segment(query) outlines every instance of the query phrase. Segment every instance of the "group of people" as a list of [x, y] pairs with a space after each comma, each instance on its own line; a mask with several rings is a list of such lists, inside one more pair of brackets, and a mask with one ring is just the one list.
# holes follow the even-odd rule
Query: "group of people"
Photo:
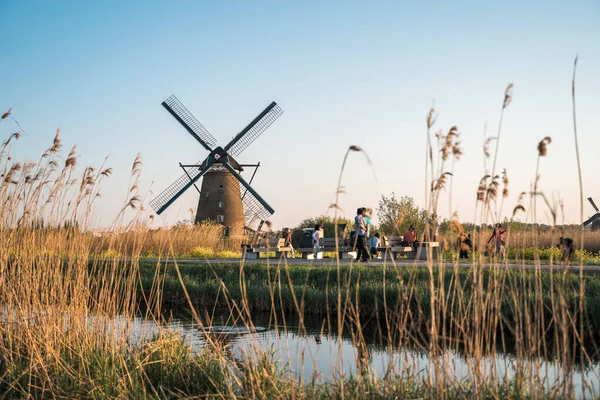
[[[494, 226], [494, 229], [486, 243], [490, 248], [485, 254], [492, 257], [499, 257], [499, 259], [503, 258], [505, 254], [505, 237], [507, 230], [502, 228], [502, 224], [498, 223]], [[464, 259], [468, 258], [470, 253], [473, 249], [473, 244], [470, 233], [466, 235], [461, 232], [457, 239], [457, 247], [459, 251], [459, 258]], [[489, 245], [493, 241], [493, 245]]]
[[370, 249], [367, 249], [367, 239], [369, 238], [371, 226], [371, 217], [370, 210], [364, 207], [362, 207], [357, 209], [357, 214], [354, 220], [354, 235], [351, 235], [351, 240], [354, 244], [357, 251], [356, 260], [360, 262], [365, 262], [374, 257], [373, 252], [368, 251], [374, 249], [374, 254], [380, 246], [380, 236], [377, 232], [369, 242]]
[[[378, 257], [379, 250], [382, 246], [380, 232], [372, 233], [371, 214], [373, 210], [363, 207], [357, 209], [357, 213], [354, 220], [354, 229], [351, 233], [350, 240], [357, 253], [356, 260], [364, 263], [370, 259]], [[501, 224], [497, 223], [494, 227], [493, 231], [487, 242], [488, 245], [493, 241], [490, 252], [485, 252], [491, 256], [503, 257], [505, 250], [505, 235], [507, 230], [503, 228]], [[457, 247], [459, 251], [459, 258], [464, 259], [469, 258], [469, 254], [473, 249], [473, 245], [471, 234], [460, 233], [457, 239]], [[417, 237], [416, 230], [414, 225], [410, 225], [403, 237], [403, 245], [415, 247], [419, 244]], [[315, 259], [321, 250], [320, 243], [322, 232], [321, 225], [317, 224], [314, 228], [312, 235]], [[292, 246], [292, 233], [289, 228], [285, 228], [282, 232], [282, 237], [286, 239], [285, 246]], [[293, 246], [292, 248], [292, 258], [293, 256]]]
[[[365, 262], [370, 259], [378, 257], [381, 246], [381, 237], [379, 232], [371, 234], [371, 216], [372, 210], [364, 207], [362, 207], [357, 209], [357, 214], [355, 218], [353, 235], [351, 235], [351, 241], [357, 252], [356, 260], [360, 262]], [[411, 225], [405, 234], [403, 240], [407, 246], [415, 246], [418, 244], [415, 226]]]

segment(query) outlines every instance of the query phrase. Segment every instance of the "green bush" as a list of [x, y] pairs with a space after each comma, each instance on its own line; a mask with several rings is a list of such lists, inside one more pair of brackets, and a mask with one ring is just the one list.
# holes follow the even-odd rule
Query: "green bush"
[[[302, 229], [307, 228], [313, 228], [317, 224], [321, 225], [324, 231], [324, 237], [332, 238], [335, 237], [335, 228], [334, 219], [329, 216], [322, 215], [322, 216], [304, 219], [300, 224], [293, 229], [292, 235], [292, 239], [295, 247], [298, 247], [302, 238]], [[351, 230], [353, 230], [353, 220], [338, 217], [337, 224], [347, 224], [345, 232], [338, 232], [338, 236], [348, 235]]]

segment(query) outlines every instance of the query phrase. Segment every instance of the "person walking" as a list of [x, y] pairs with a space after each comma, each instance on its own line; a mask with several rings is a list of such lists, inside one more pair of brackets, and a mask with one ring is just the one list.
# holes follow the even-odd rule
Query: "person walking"
[[312, 235], [312, 241], [314, 249], [315, 249], [314, 253], [314, 257], [315, 261], [318, 257], [318, 253], [320, 252], [320, 247], [319, 240], [321, 237], [321, 227], [318, 223], [317, 225], [315, 225], [314, 231]]
[[288, 227], [284, 228], [282, 232], [282, 236], [285, 240], [284, 247], [290, 247], [290, 253], [292, 258], [294, 258], [295, 257], [292, 236], [292, 232]]
[[504, 258], [505, 246], [504, 235], [506, 234], [507, 230], [502, 229], [502, 225], [498, 222], [495, 227], [494, 231], [490, 237], [487, 242], [489, 244], [495, 238], [495, 249], [494, 256], [499, 257], [497, 259]]
[[364, 262], [369, 260], [369, 256], [368, 251], [366, 248], [366, 243], [367, 223], [363, 215], [365, 209], [361, 207], [357, 209], [357, 214], [355, 218], [356, 245], [357, 253], [356, 260]]
[[370, 228], [371, 230], [371, 221], [372, 209], [363, 207], [363, 216], [365, 219], [367, 225], [367, 229], [365, 237], [367, 238], [369, 237], [371, 233]]

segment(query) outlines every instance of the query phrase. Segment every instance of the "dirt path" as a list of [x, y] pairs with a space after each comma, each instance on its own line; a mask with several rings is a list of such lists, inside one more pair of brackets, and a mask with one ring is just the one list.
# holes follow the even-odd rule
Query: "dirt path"
[[[336, 259], [309, 260], [296, 258], [286, 260], [274, 259], [247, 260], [246, 264], [257, 263], [255, 262], [268, 263], [275, 265], [281, 265], [285, 262], [289, 265], [309, 265], [331, 267], [336, 265]], [[396, 266], [407, 268], [414, 267], [423, 268], [427, 268], [427, 261], [401, 260], [396, 260], [394, 265], [393, 261], [373, 260], [366, 263], [357, 263], [351, 260], [340, 260], [341, 264], [347, 265], [352, 263], [356, 265], [369, 266], [381, 266], [386, 265], [390, 267]], [[210, 259], [206, 260], [196, 259], [178, 259], [176, 263], [183, 264], [235, 264], [240, 263], [241, 259]], [[573, 273], [579, 273], [579, 265], [573, 265], [567, 267], [556, 265], [542, 265], [537, 268], [543, 271], [570, 271]], [[508, 265], [504, 264], [499, 264], [499, 268], [508, 268], [512, 270], [535, 270], [536, 266], [532, 264], [521, 264], [509, 263]], [[600, 273], [600, 265], [583, 265], [584, 273]], [[441, 267], [450, 269], [454, 268], [454, 264], [450, 262], [434, 263], [435, 267]], [[465, 262], [457, 264], [460, 269], [469, 269], [473, 267], [473, 262]], [[158, 263], [160, 259], [152, 258], [142, 258], [138, 261], [146, 263]], [[166, 262], [173, 263], [173, 259]], [[484, 268], [490, 268], [489, 264]]]

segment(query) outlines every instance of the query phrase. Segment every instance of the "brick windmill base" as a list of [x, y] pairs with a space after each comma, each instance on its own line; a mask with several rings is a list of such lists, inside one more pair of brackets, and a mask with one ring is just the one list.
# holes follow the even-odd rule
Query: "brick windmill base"
[[240, 187], [236, 179], [229, 171], [222, 167], [212, 167], [203, 177], [195, 221], [196, 223], [207, 220], [218, 222], [228, 228], [229, 236], [238, 236], [243, 234], [243, 227], [245, 224], [245, 218], [243, 204], [240, 191]]

